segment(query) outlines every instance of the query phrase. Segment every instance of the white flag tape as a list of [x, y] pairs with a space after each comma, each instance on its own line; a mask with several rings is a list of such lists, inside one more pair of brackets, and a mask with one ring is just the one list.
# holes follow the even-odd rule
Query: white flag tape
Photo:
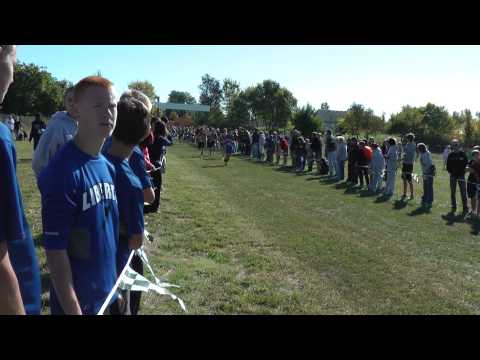
[[123, 290], [138, 291], [146, 292], [153, 291], [161, 295], [168, 295], [174, 300], [178, 301], [183, 311], [187, 312], [185, 305], [182, 299], [179, 298], [168, 290], [167, 287], [175, 286], [178, 287], [178, 286], [166, 283], [155, 284], [151, 282], [147, 279], [135, 271], [128, 265], [126, 270], [119, 284], [119, 288]]
[[134, 250], [133, 252], [132, 250], [127, 261], [127, 263], [123, 269], [114, 286], [110, 292], [102, 306], [99, 311], [97, 315], [103, 315], [113, 296], [117, 290], [122, 279], [122, 278], [127, 270], [134, 254]]
[[[153, 291], [161, 295], [168, 295], [174, 300], [178, 301], [183, 311], [187, 312], [185, 305], [182, 299], [179, 298], [167, 289], [169, 287], [173, 287], [180, 288], [180, 286], [161, 281], [156, 276], [150, 265], [148, 258], [142, 246], [142, 248], [131, 252], [127, 262], [110, 293], [99, 311], [97, 315], [103, 315], [113, 296], [117, 291], [119, 289], [125, 290], [146, 292]], [[130, 267], [131, 260], [134, 254], [138, 255], [149, 270], [155, 280], [155, 284], [151, 282], [143, 276], [139, 274]]]

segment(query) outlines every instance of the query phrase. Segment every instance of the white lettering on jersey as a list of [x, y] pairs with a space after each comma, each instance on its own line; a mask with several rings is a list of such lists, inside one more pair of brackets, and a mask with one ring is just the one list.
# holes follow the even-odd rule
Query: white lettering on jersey
[[108, 183], [103, 183], [104, 191], [106, 200], [107, 199], [112, 199], [110, 187]]
[[93, 206], [97, 204], [95, 196], [93, 190], [93, 188], [90, 188], [89, 190], [91, 202], [91, 206]]
[[112, 184], [110, 184], [112, 196], [112, 198], [114, 201], [118, 201], [117, 200], [115, 189], [115, 186]]
[[83, 211], [84, 211], [88, 210], [91, 206], [91, 205], [88, 200], [87, 193], [88, 192], [84, 192], [83, 195]]
[[93, 187], [94, 195], [95, 193], [96, 202], [99, 203], [102, 199], [100, 192], [99, 187], [98, 185], [94, 185]]
[[98, 184], [94, 185], [84, 192], [82, 198], [82, 204], [83, 212], [94, 206], [98, 204], [103, 200], [110, 200], [117, 201], [115, 192], [115, 188], [113, 184], [103, 183]]

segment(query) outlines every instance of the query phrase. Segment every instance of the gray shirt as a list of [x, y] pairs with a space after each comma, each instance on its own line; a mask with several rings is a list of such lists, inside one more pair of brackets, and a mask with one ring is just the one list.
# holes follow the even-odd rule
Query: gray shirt
[[422, 167], [422, 171], [424, 175], [431, 175], [430, 172], [432, 164], [433, 164], [432, 161], [430, 152], [428, 150], [425, 152], [420, 154], [420, 162]]
[[416, 144], [413, 142], [408, 142], [404, 147], [404, 156], [403, 163], [406, 164], [413, 164], [415, 160], [416, 152]]
[[387, 162], [388, 171], [392, 171], [396, 170], [397, 166], [397, 146], [395, 145], [390, 145], [388, 149], [387, 155], [387, 159], [386, 164]]
[[77, 121], [69, 116], [66, 111], [61, 111], [55, 113], [47, 124], [47, 128], [42, 135], [33, 156], [32, 167], [37, 177], [39, 176], [41, 171], [46, 167], [50, 159], [52, 158], [59, 148], [74, 137], [77, 131]]
[[337, 160], [339, 161], [343, 161], [347, 160], [347, 144], [346, 144], [343, 142], [339, 143], [338, 142], [337, 151]]

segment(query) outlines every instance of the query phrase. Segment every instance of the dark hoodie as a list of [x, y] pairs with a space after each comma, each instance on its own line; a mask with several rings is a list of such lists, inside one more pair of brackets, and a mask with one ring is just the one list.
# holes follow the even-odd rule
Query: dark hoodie
[[311, 148], [315, 153], [320, 154], [320, 158], [321, 156], [322, 148], [322, 144], [321, 140], [317, 137], [316, 136], [312, 138], [311, 143]]
[[447, 170], [451, 176], [458, 178], [464, 177], [466, 168], [468, 161], [466, 154], [462, 151], [456, 151], [451, 153], [450, 153], [447, 159]]

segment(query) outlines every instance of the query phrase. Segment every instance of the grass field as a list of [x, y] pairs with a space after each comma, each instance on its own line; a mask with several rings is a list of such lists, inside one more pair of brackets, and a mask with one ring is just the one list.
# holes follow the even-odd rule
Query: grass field
[[[447, 174], [443, 169], [440, 158], [435, 156], [438, 172], [434, 184], [435, 197], [433, 209], [428, 213], [420, 212], [421, 183], [415, 186], [415, 200], [404, 203], [399, 201], [402, 184], [398, 173], [396, 195], [390, 200], [368, 196], [363, 192], [332, 183], [329, 179], [311, 175], [299, 175], [239, 157], [232, 158], [228, 167], [224, 167], [220, 156], [200, 159], [196, 150], [188, 144], [176, 144], [169, 148], [165, 190], [162, 194], [161, 214], [146, 215], [147, 229], [156, 236], [153, 244], [146, 244], [149, 257], [158, 275], [171, 270], [168, 280], [182, 287], [173, 291], [184, 300], [190, 314], [480, 314], [480, 289], [479, 272], [480, 247], [479, 226], [464, 222], [460, 216], [447, 215], [450, 206]], [[31, 144], [17, 141], [18, 171], [28, 220], [37, 241], [41, 232], [40, 199], [31, 168]], [[180, 307], [168, 298], [148, 293], [143, 296], [143, 314], [182, 314]], [[44, 297], [47, 305], [48, 277], [43, 250], [38, 247], [45, 293]]]

